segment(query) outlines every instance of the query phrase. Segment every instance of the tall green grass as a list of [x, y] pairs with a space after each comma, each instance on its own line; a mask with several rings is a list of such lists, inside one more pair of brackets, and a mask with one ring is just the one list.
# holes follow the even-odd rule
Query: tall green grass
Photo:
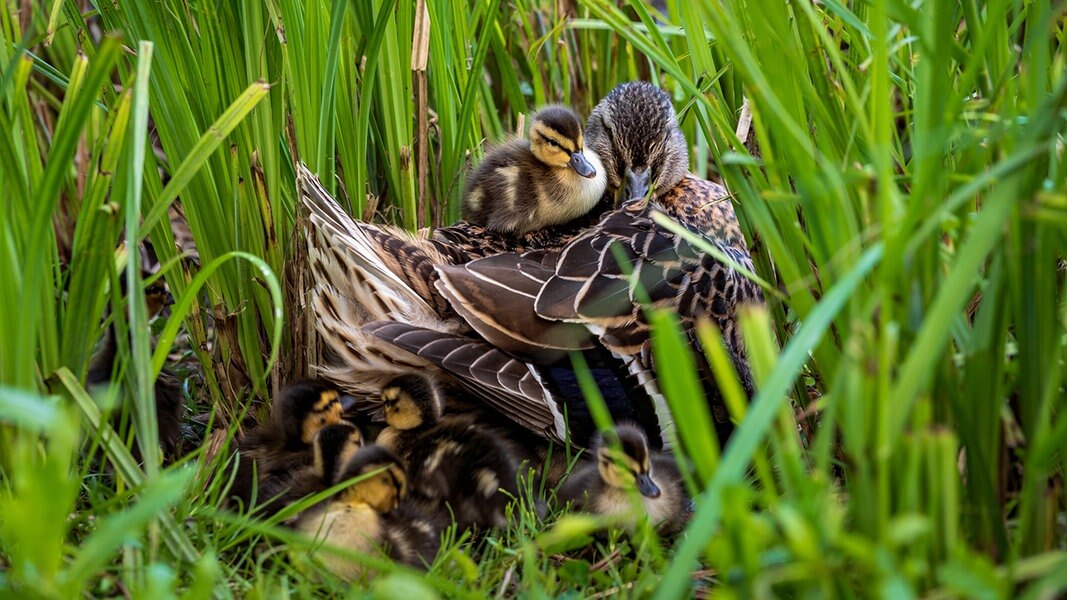
[[[707, 420], [682, 368], [661, 373], [701, 490], [691, 530], [664, 556], [645, 538], [605, 541], [594, 554], [556, 556], [585, 535], [588, 523], [569, 518], [543, 525], [527, 515], [518, 529], [470, 547], [453, 543], [426, 578], [398, 571], [375, 582], [377, 593], [432, 586], [450, 595], [618, 592], [682, 597], [707, 584], [723, 595], [1049, 596], [1064, 590], [1064, 381], [1067, 70], [1064, 7], [1048, 0], [804, 2], [667, 2], [665, 15], [639, 2], [517, 0], [420, 1], [86, 2], [59, 0], [22, 12], [11, 2], [0, 7], [0, 183], [8, 195], [0, 206], [0, 363], [0, 589], [46, 596], [165, 593], [235, 595], [341, 590], [283, 552], [257, 553], [265, 540], [293, 549], [306, 542], [217, 510], [226, 457], [197, 452], [178, 465], [160, 469], [154, 453], [152, 383], [180, 329], [204, 372], [203, 404], [231, 436], [239, 416], [305, 367], [307, 352], [291, 330], [300, 292], [280, 283], [301, 243], [295, 233], [294, 160], [307, 162], [354, 213], [418, 227], [455, 220], [466, 166], [480, 157], [484, 143], [515, 131], [522, 115], [547, 102], [566, 102], [585, 112], [619, 81], [648, 78], [672, 94], [691, 145], [693, 171], [726, 182], [748, 237], [769, 304], [743, 321], [759, 394], [746, 406], [724, 356], [710, 355], [740, 428], [720, 455], [701, 426]], [[122, 238], [151, 241], [177, 303], [153, 353], [140, 294], [121, 297], [119, 278], [133, 291], [142, 284], [134, 260], [115, 262]], [[129, 316], [130, 342], [120, 344], [120, 388], [93, 398], [82, 387], [107, 308]], [[142, 470], [99, 412], [115, 395], [132, 415], [147, 460]], [[168, 207], [181, 201], [200, 259], [179, 256], [168, 222]], [[658, 315], [654, 348], [664, 365], [683, 360], [669, 315]], [[101, 444], [114, 471], [101, 478], [81, 456], [79, 438]], [[751, 140], [736, 137], [745, 102], [753, 119]]]

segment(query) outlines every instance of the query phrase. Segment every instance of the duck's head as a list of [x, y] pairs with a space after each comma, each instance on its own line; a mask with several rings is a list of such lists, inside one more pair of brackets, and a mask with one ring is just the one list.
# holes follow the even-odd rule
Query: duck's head
[[383, 407], [384, 419], [389, 426], [402, 430], [408, 430], [435, 423], [443, 413], [443, 399], [439, 389], [430, 379], [418, 374], [405, 374], [392, 379], [382, 388], [381, 397]]
[[307, 380], [293, 383], [286, 387], [275, 400], [272, 413], [286, 440], [289, 447], [305, 447], [313, 443], [317, 433], [323, 428], [341, 422], [345, 406], [352, 398], [343, 398], [339, 392], [324, 382]]
[[689, 168], [687, 145], [684, 135], [680, 129], [670, 97], [656, 86], [641, 80], [618, 85], [593, 108], [586, 126], [588, 147], [599, 156], [606, 172], [609, 192], [623, 192], [623, 200], [645, 196], [650, 188], [658, 193], [670, 190], [685, 176]]
[[336, 482], [334, 476], [338, 469], [338, 465], [345, 465], [363, 445], [363, 437], [359, 428], [347, 421], [342, 421], [336, 424], [329, 425], [319, 430], [314, 439], [314, 468], [316, 473], [326, 484], [331, 485]]
[[529, 137], [531, 150], [537, 159], [548, 166], [562, 169], [568, 168], [585, 178], [595, 178], [597, 174], [596, 169], [585, 156], [584, 138], [580, 118], [573, 110], [560, 106], [550, 106], [535, 114], [531, 124]]
[[641, 495], [650, 498], [659, 498], [661, 491], [652, 478], [652, 467], [646, 434], [640, 427], [630, 424], [619, 424], [613, 432], [601, 437], [596, 445], [596, 457], [600, 476], [607, 485], [616, 488], [627, 489], [635, 487]]
[[387, 449], [378, 445], [370, 445], [360, 449], [343, 467], [337, 478], [338, 482], [356, 478], [361, 478], [339, 494], [339, 500], [347, 504], [366, 504], [382, 514], [396, 508], [407, 493], [407, 478], [405, 468], [399, 458]]

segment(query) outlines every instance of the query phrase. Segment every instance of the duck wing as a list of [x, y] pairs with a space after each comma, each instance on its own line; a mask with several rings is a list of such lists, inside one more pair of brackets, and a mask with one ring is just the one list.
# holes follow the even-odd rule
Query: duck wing
[[456, 377], [463, 387], [520, 425], [557, 441], [566, 440], [566, 426], [563, 414], [558, 409], [558, 402], [540, 380], [539, 374], [533, 365], [512, 357], [484, 340], [459, 334], [436, 331], [400, 322], [382, 321], [366, 325], [363, 329], [366, 333], [415, 355], [449, 372]]
[[[630, 202], [604, 216], [597, 225], [586, 229], [558, 250], [536, 250], [521, 256], [510, 254], [475, 260], [461, 266], [437, 267], [440, 279], [436, 286], [474, 330], [512, 353], [535, 357], [544, 350], [587, 349], [593, 336], [608, 349], [621, 355], [638, 355], [650, 337], [643, 311], [644, 306], [674, 309], [688, 326], [700, 317], [710, 317], [730, 336], [735, 336], [733, 324], [736, 306], [749, 301], [763, 301], [759, 289], [735, 270], [689, 243], [686, 239], [658, 225], [651, 216], [659, 209], [640, 203]], [[705, 240], [744, 266], [752, 268], [748, 252], [704, 235]], [[740, 340], [730, 337], [732, 345]]]
[[537, 296], [553, 272], [537, 261], [510, 252], [480, 259], [461, 265], [436, 267], [440, 277], [436, 286], [466, 322], [486, 340], [496, 347], [543, 364], [552, 363], [564, 357], [568, 351], [593, 348], [594, 339], [589, 329], [579, 323], [568, 323], [546, 319], [536, 314], [533, 309]]
[[[398, 322], [378, 322], [365, 326], [364, 331], [406, 352], [414, 354], [453, 375], [462, 388], [514, 422], [551, 440], [587, 446], [597, 431], [569, 357], [550, 364], [540, 364], [518, 358], [482, 339], [469, 335], [436, 331]], [[670, 439], [669, 431], [673, 424], [667, 403], [658, 389], [654, 375], [642, 366], [652, 360], [649, 355], [619, 356], [598, 347], [582, 352], [590, 372], [613, 419], [637, 421], [649, 434], [650, 445], [660, 448]]]

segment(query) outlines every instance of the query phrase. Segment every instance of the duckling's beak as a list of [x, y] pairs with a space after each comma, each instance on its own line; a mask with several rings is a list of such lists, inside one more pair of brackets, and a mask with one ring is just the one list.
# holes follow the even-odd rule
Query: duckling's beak
[[347, 412], [355, 406], [357, 400], [354, 396], [350, 395], [342, 395], [339, 400], [342, 407], [343, 412]]
[[660, 496], [661, 492], [659, 488], [652, 480], [648, 474], [636, 474], [636, 482], [638, 491], [644, 496], [650, 498], [657, 498]]
[[623, 188], [623, 200], [642, 198], [646, 197], [650, 189], [649, 180], [649, 171], [646, 167], [639, 170], [634, 170], [627, 168], [624, 175]]
[[581, 176], [587, 178], [592, 178], [596, 176], [596, 170], [586, 158], [581, 151], [572, 152], [569, 164], [570, 167]]

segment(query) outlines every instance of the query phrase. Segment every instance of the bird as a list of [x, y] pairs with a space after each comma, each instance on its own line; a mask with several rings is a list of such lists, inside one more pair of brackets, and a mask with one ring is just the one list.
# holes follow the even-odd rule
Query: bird
[[519, 496], [518, 479], [521, 460], [520, 448], [510, 440], [506, 432], [480, 420], [476, 412], [445, 415], [443, 395], [432, 380], [415, 373], [400, 376], [390, 381], [382, 390], [384, 419], [388, 426], [379, 434], [376, 443], [389, 449], [405, 460], [411, 475], [413, 490], [426, 501], [440, 503], [451, 511], [460, 529], [502, 527], [507, 526], [507, 505]]
[[349, 461], [364, 444], [363, 434], [359, 427], [347, 421], [343, 421], [325, 426], [316, 433], [312, 445], [312, 464], [304, 466], [261, 483], [259, 489], [259, 496], [263, 498], [272, 498], [269, 502], [258, 506], [260, 516], [269, 517], [306, 497], [323, 491], [336, 483], [339, 470]]
[[[568, 223], [509, 240], [467, 223], [436, 230], [431, 234], [413, 234], [356, 222], [341, 210], [305, 168], [298, 176], [302, 199], [310, 214], [309, 254], [316, 293], [316, 326], [336, 354], [336, 362], [323, 368], [323, 375], [357, 395], [366, 408], [377, 408], [370, 399], [391, 376], [416, 370], [441, 381], [452, 381], [511, 420], [551, 440], [588, 447], [596, 431], [568, 356], [581, 351], [615, 420], [637, 420], [648, 431], [651, 445], [659, 450], [671, 437], [672, 418], [658, 385], [642, 303], [625, 272], [633, 271], [654, 305], [676, 310], [695, 355], [721, 444], [734, 429], [695, 333], [695, 322], [707, 318], [719, 324], [746, 392], [753, 386], [735, 318], [741, 305], [763, 303], [761, 289], [735, 268], [754, 269], [728, 194], [723, 186], [689, 175], [685, 144], [669, 96], [651, 84], [632, 81], [615, 88], [593, 110], [586, 128], [586, 145], [599, 155], [609, 180], [606, 198], [585, 216]], [[661, 212], [729, 258], [723, 263], [654, 219]], [[614, 194], [624, 199], [618, 207], [608, 198]], [[620, 250], [626, 270], [618, 265], [616, 254]]]
[[[174, 374], [164, 367], [153, 384], [158, 428], [158, 438], [163, 451], [164, 462], [176, 460], [180, 455], [182, 418], [184, 410], [181, 380]], [[85, 387], [89, 389], [101, 386], [110, 381], [114, 373], [118, 352], [118, 332], [113, 318], [104, 333], [99, 348], [90, 360]], [[167, 306], [173, 304], [173, 299], [163, 279], [155, 279], [144, 288], [144, 296], [149, 320], [159, 316]], [[119, 431], [122, 425], [122, 415], [120, 411], [113, 416], [111, 424]], [[126, 278], [119, 278], [121, 293], [126, 294]], [[135, 459], [140, 460], [140, 449], [135, 445], [132, 451]], [[147, 278], [151, 273], [142, 272], [142, 277]]]
[[300, 380], [287, 385], [274, 399], [269, 419], [239, 438], [236, 443], [239, 459], [230, 493], [233, 502], [247, 510], [258, 505], [269, 515], [281, 508], [277, 496], [287, 489], [292, 472], [314, 464], [315, 457], [312, 445], [319, 431], [326, 427], [340, 423], [344, 409], [340, 393], [327, 382], [319, 380]]
[[[328, 545], [364, 554], [382, 552], [391, 559], [413, 567], [424, 568], [433, 561], [439, 545], [441, 529], [437, 520], [417, 511], [415, 507], [407, 503], [408, 479], [404, 464], [396, 455], [380, 445], [372, 444], [360, 449], [343, 467], [336, 478], [339, 482], [355, 480], [352, 484], [338, 492], [326, 503], [301, 513], [294, 523], [296, 529]], [[322, 564], [337, 576], [353, 581], [369, 573], [363, 565], [340, 556], [328, 553], [321, 555]]]
[[[472, 331], [435, 329], [402, 319], [384, 319], [364, 325], [363, 332], [405, 350], [454, 376], [465, 390], [522, 425], [551, 439], [588, 447], [596, 432], [571, 362], [570, 353], [582, 353], [615, 420], [635, 420], [645, 428], [655, 449], [666, 447], [674, 421], [658, 385], [644, 301], [676, 313], [693, 352], [720, 443], [725, 443], [734, 427], [695, 331], [696, 322], [706, 318], [718, 325], [746, 393], [754, 388], [736, 321], [741, 306], [763, 304], [762, 291], [741, 272], [755, 270], [726, 196], [694, 194], [694, 190], [714, 191], [716, 186], [687, 176], [685, 146], [669, 96], [647, 83], [630, 83], [611, 91], [591, 112], [587, 145], [600, 150], [611, 188], [617, 185], [625, 200], [558, 247], [495, 254], [464, 262], [435, 265], [435, 288]], [[654, 219], [660, 212], [731, 260], [722, 261]]]
[[[646, 514], [659, 534], [668, 536], [679, 533], [686, 525], [689, 515], [682, 477], [674, 461], [668, 455], [650, 453], [646, 434], [640, 427], [630, 423], [620, 423], [607, 435], [599, 435], [592, 451], [593, 458], [577, 467], [560, 487], [557, 498], [563, 504], [569, 503], [573, 509], [594, 514], [627, 518]], [[640, 508], [635, 515], [636, 500], [640, 500]], [[626, 524], [632, 529], [636, 521]]]
[[573, 110], [562, 106], [549, 106], [536, 113], [533, 118], [528, 139], [517, 139], [502, 144], [491, 150], [468, 176], [462, 203], [462, 219], [503, 234], [522, 234], [569, 222], [588, 213], [602, 199], [607, 181], [599, 156], [585, 148], [581, 120]]

